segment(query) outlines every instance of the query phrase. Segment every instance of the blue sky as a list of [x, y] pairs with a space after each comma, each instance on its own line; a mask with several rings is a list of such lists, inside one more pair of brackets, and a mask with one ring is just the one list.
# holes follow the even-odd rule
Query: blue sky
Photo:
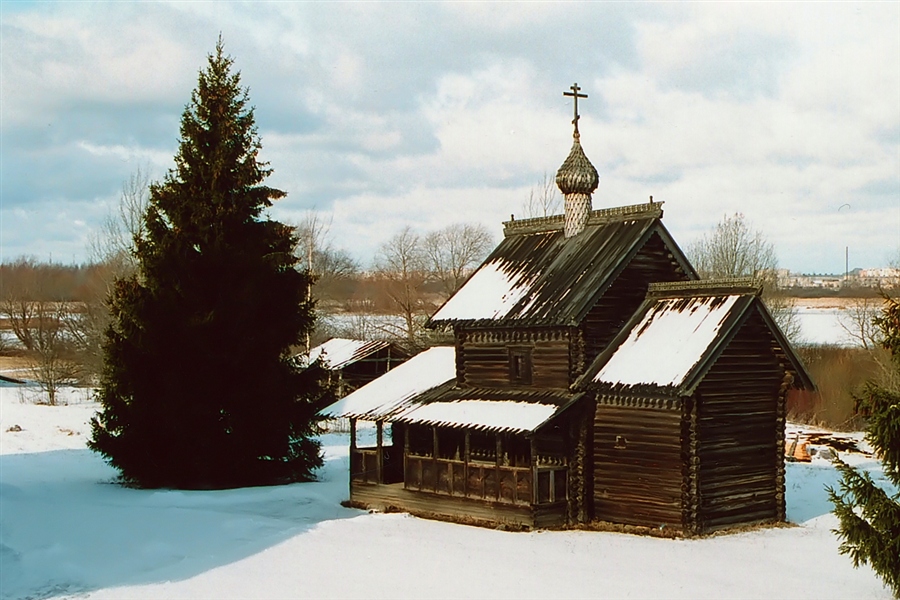
[[725, 215], [740, 211], [774, 243], [782, 266], [804, 272], [842, 272], [845, 246], [849, 246], [851, 267], [884, 266], [900, 249], [900, 4], [896, 3], [214, 3], [19, 3], [2, 1], [0, 7], [0, 241], [3, 261], [24, 255], [67, 262], [87, 260], [87, 240], [116, 201], [125, 180], [140, 166], [159, 179], [173, 163], [180, 115], [220, 31], [250, 92], [263, 144], [262, 156], [276, 171], [268, 183], [289, 192], [270, 212], [277, 219], [299, 222], [310, 209], [331, 219], [331, 240], [367, 264], [378, 246], [406, 224], [425, 232], [456, 221], [482, 221], [500, 238], [501, 221], [522, 213], [530, 189], [560, 166], [571, 145], [571, 103], [561, 95], [576, 80], [590, 97], [580, 103], [582, 144], [601, 175], [594, 208], [645, 202], [650, 195], [666, 203], [665, 224], [684, 247], [710, 229]]

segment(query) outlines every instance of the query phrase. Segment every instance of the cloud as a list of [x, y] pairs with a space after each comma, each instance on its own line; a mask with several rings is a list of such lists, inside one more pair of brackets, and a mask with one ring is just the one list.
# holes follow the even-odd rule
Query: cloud
[[[582, 144], [602, 176], [595, 207], [644, 202], [649, 195], [666, 202], [666, 225], [684, 246], [707, 230], [725, 214], [741, 211], [777, 245], [784, 267], [823, 271], [843, 268], [826, 249], [850, 244], [863, 267], [883, 264], [886, 248], [900, 246], [900, 114], [900, 8], [895, 4], [722, 4], [528, 3], [515, 6], [485, 3], [173, 3], [39, 3], [0, 11], [0, 151], [3, 253], [85, 257], [77, 247], [81, 229], [96, 226], [125, 179], [140, 165], [160, 176], [172, 163], [178, 136], [178, 119], [220, 31], [250, 94], [263, 144], [262, 156], [276, 171], [268, 183], [290, 194], [271, 209], [275, 217], [294, 218], [313, 208], [333, 213], [332, 235], [365, 263], [385, 239], [407, 224], [424, 231], [461, 220], [481, 221], [499, 232], [499, 221], [519, 212], [531, 186], [558, 167], [571, 147], [571, 104], [561, 93], [577, 80], [590, 97], [581, 104]], [[850, 202], [853, 214], [836, 211]]]

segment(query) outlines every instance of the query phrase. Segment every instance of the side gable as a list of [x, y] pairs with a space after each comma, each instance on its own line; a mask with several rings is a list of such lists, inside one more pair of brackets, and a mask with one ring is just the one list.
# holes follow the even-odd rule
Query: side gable
[[750, 286], [737, 287], [731, 279], [727, 282], [703, 281], [652, 286], [648, 298], [606, 350], [601, 353], [576, 384], [580, 388], [587, 387], [618, 394], [662, 396], [687, 396], [692, 394], [749, 317], [757, 317], [764, 325], [756, 337], [764, 336], [766, 351], [785, 369], [792, 370], [797, 387], [812, 388], [813, 384], [802, 362], [787, 342], [758, 296], [759, 290]]

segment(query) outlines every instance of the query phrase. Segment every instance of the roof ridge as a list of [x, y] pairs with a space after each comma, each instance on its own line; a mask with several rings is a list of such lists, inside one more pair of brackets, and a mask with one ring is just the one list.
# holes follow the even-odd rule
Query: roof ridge
[[[635, 218], [662, 218], [663, 213], [662, 206], [664, 202], [652, 202], [593, 210], [588, 216], [587, 225], [597, 225]], [[515, 218], [504, 222], [504, 236], [507, 237], [512, 234], [549, 232], [563, 229], [565, 224], [565, 214], [553, 215], [516, 220]]]
[[741, 277], [715, 278], [673, 282], [661, 282], [649, 284], [647, 297], [655, 298], [720, 295], [749, 294], [757, 296], [761, 294], [763, 287], [762, 281], [756, 277]]

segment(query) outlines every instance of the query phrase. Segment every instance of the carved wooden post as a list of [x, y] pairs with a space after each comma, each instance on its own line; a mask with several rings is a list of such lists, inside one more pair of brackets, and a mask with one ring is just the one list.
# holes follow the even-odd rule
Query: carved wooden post
[[495, 492], [496, 498], [499, 502], [501, 495], [501, 475], [502, 447], [502, 440], [499, 432], [496, 435], [496, 463], [495, 470]]
[[537, 480], [537, 456], [535, 450], [535, 442], [534, 437], [530, 438], [531, 467], [532, 475], [531, 479], [532, 499], [532, 504], [537, 504], [537, 489], [538, 485]]
[[[349, 418], [350, 428], [350, 470], [349, 485], [352, 492], [352, 485], [354, 475], [353, 470], [354, 460], [356, 453], [357, 446], [356, 441], [356, 418]], [[351, 494], [351, 500], [352, 498], [352, 493]]]
[[433, 491], [438, 492], [438, 482], [439, 478], [438, 471], [438, 456], [439, 450], [438, 431], [436, 426], [432, 426], [433, 434], [433, 467], [432, 471], [434, 480], [433, 483]]
[[377, 441], [376, 462], [376, 483], [380, 484], [383, 483], [383, 421], [379, 419], [376, 423], [376, 437]]
[[464, 496], [468, 498], [469, 492], [469, 472], [470, 450], [470, 431], [466, 429], [465, 436], [464, 461]]
[[404, 452], [403, 463], [404, 473], [403, 471], [404, 488], [407, 488], [407, 474], [409, 473], [408, 458], [410, 453], [409, 430], [409, 425], [405, 426], [403, 431], [404, 435]]

